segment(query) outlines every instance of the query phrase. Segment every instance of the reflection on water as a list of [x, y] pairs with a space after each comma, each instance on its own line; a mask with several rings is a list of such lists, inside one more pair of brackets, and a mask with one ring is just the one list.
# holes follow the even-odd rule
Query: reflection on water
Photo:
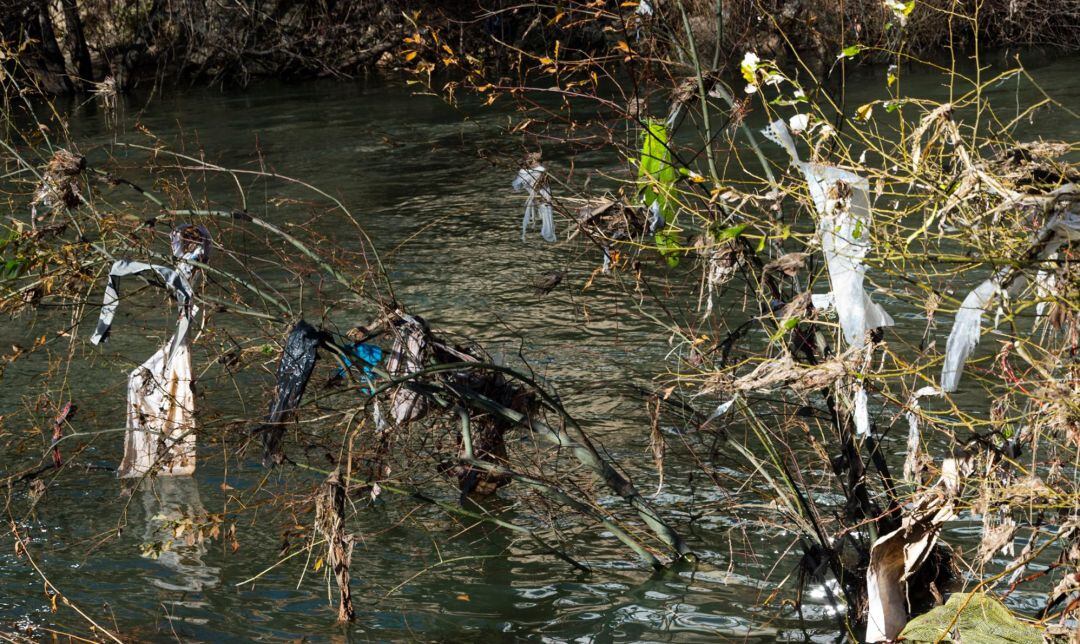
[[161, 576], [150, 577], [149, 582], [162, 589], [181, 592], [199, 592], [219, 584], [219, 568], [205, 564], [203, 558], [206, 554], [206, 537], [203, 533], [208, 514], [202, 504], [196, 480], [190, 477], [153, 477], [144, 479], [139, 486], [146, 522], [142, 546], [143, 556], [154, 558], [164, 569]]

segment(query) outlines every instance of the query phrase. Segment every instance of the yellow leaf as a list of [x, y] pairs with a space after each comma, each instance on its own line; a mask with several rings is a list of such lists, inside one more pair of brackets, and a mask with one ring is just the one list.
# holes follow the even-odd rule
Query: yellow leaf
[[631, 52], [630, 48], [626, 41], [619, 41], [615, 48], [625, 52], [628, 54]]
[[545, 56], [540, 58], [539, 61], [542, 65], [550, 65], [554, 64], [554, 60], [550, 58]]
[[406, 62], [411, 61], [418, 55], [418, 51], [407, 51], [405, 54], [405, 58]]
[[324, 563], [324, 561], [323, 557], [319, 557], [316, 561], [314, 565], [314, 571], [317, 572], [321, 569]]
[[461, 601], [470, 601], [470, 598], [468, 594], [463, 593], [456, 595], [456, 599], [460, 600]]
[[855, 117], [860, 120], [867, 121], [872, 117], [873, 103], [869, 103], [861, 106], [856, 110]]

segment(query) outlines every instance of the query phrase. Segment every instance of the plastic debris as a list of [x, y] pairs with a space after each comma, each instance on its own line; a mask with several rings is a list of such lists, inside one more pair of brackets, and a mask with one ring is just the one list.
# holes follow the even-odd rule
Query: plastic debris
[[334, 375], [333, 380], [339, 380], [344, 378], [346, 374], [345, 369], [355, 365], [359, 366], [362, 378], [369, 386], [362, 389], [363, 393], [369, 393], [373, 390], [370, 388], [376, 377], [372, 368], [381, 362], [383, 355], [382, 349], [378, 345], [357, 342], [342, 347], [345, 354], [342, 359], [346, 368], [339, 368]]
[[871, 549], [867, 578], [868, 606], [865, 642], [895, 641], [908, 621], [908, 580], [927, 563], [938, 543], [942, 526], [956, 517], [955, 501], [960, 495], [963, 477], [972, 471], [971, 460], [962, 456], [958, 458], [946, 458], [942, 464], [942, 477], [935, 486], [917, 498], [903, 516], [900, 527], [876, 540]]
[[262, 434], [265, 464], [282, 462], [281, 441], [285, 428], [284, 423], [290, 419], [298, 407], [318, 357], [317, 350], [326, 340], [325, 334], [312, 326], [304, 320], [300, 320], [294, 326], [288, 336], [277, 370], [277, 384], [266, 422], [259, 430]]
[[540, 164], [540, 157], [537, 153], [527, 157], [527, 168], [522, 168], [513, 182], [511, 187], [516, 191], [526, 190], [528, 194], [526, 202], [522, 224], [522, 241], [525, 241], [528, 230], [533, 224], [535, 218], [538, 214], [542, 223], [540, 236], [546, 241], [550, 243], [557, 241], [553, 215], [552, 198], [546, 175], [546, 168]]
[[905, 482], [912, 484], [917, 483], [917, 479], [920, 468], [921, 438], [918, 419], [918, 413], [920, 409], [919, 399], [923, 397], [943, 395], [942, 389], [932, 386], [925, 386], [914, 392], [910, 398], [905, 416], [909, 426], [909, 430], [906, 447], [906, 456], [903, 471], [903, 478]]
[[182, 226], [173, 231], [173, 251], [178, 260], [177, 268], [124, 260], [115, 261], [110, 271], [103, 304], [91, 342], [96, 345], [108, 339], [119, 298], [119, 282], [121, 277], [152, 273], [179, 303], [179, 320], [173, 337], [129, 375], [127, 417], [123, 458], [117, 472], [120, 477], [136, 477], [155, 472], [159, 475], [190, 475], [195, 469], [195, 427], [191, 359], [187, 340], [190, 325], [198, 311], [193, 302], [192, 282], [196, 269], [188, 262], [205, 260], [209, 252], [210, 236], [204, 227]]
[[947, 392], [955, 392], [958, 387], [965, 363], [978, 344], [982, 328], [982, 316], [985, 309], [1000, 289], [997, 277], [985, 281], [965, 297], [955, 317], [953, 326], [946, 344], [946, 353], [941, 378], [942, 389]]
[[[387, 363], [387, 371], [391, 377], [395, 379], [411, 375], [423, 369], [424, 364], [430, 352], [430, 331], [426, 322], [418, 316], [399, 313], [395, 333], [395, 339]], [[427, 410], [427, 400], [405, 383], [393, 390], [390, 399], [390, 420], [398, 425], [420, 418]], [[376, 426], [379, 431], [384, 431], [389, 428], [390, 423], [376, 406]]]
[[[966, 296], [957, 312], [946, 346], [945, 358], [941, 376], [941, 387], [946, 392], [955, 392], [959, 385], [965, 363], [978, 345], [982, 330], [982, 316], [996, 296], [1003, 294], [1016, 294], [1027, 285], [1028, 280], [1020, 270], [1013, 267], [1005, 267], [995, 272], [993, 276], [983, 282]], [[1035, 237], [1025, 259], [1044, 260], [1053, 256], [1065, 242], [1080, 238], [1080, 213], [1066, 212], [1051, 218]]]
[[784, 148], [806, 179], [810, 193], [820, 217], [818, 230], [832, 287], [832, 298], [845, 339], [850, 346], [862, 347], [868, 330], [893, 325], [894, 321], [882, 307], [871, 300], [864, 288], [865, 268], [864, 259], [869, 249], [870, 231], [872, 221], [869, 198], [869, 183], [865, 178], [840, 168], [801, 161], [786, 123], [781, 118], [763, 130], [764, 136]]

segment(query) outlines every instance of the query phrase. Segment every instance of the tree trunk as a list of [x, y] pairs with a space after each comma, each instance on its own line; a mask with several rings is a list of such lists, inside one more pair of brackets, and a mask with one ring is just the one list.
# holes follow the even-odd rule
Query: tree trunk
[[26, 16], [26, 37], [35, 42], [25, 49], [20, 57], [23, 61], [27, 71], [43, 92], [50, 94], [68, 93], [73, 89], [67, 75], [65, 62], [58, 44], [46, 1], [43, 0], [30, 8]]
[[78, 7], [77, 0], [62, 0], [63, 13], [66, 26], [66, 43], [70, 57], [75, 67], [76, 76], [75, 81], [79, 89], [85, 91], [94, 80], [92, 63]]

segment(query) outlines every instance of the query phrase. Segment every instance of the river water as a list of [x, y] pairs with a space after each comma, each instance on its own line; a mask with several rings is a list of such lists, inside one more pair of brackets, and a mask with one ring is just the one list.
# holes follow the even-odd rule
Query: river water
[[[165, 552], [153, 557], [149, 545], [170, 540], [164, 524], [179, 517], [230, 510], [231, 489], [252, 489], [267, 474], [254, 458], [225, 473], [208, 446], [194, 479], [160, 481], [152, 494], [141, 490], [128, 497], [110, 472], [74, 470], [49, 479], [46, 498], [29, 512], [26, 486], [14, 488], [11, 516], [31, 543], [31, 552], [43, 573], [74, 603], [102, 624], [134, 640], [461, 640], [527, 638], [560, 641], [685, 641], [802, 639], [799, 620], [789, 609], [760, 606], [794, 567], [789, 532], [740, 517], [738, 483], [724, 490], [697, 487], [690, 496], [689, 471], [674, 451], [665, 489], [655, 501], [687, 535], [703, 564], [657, 574], [644, 569], [609, 535], [579, 532], [595, 571], [587, 576], [512, 544], [506, 534], [457, 533], [437, 517], [387, 526], [387, 514], [363, 511], [352, 565], [357, 621], [338, 626], [323, 574], [304, 570], [304, 556], [271, 569], [252, 584], [237, 585], [272, 566], [280, 555], [287, 512], [250, 513], [236, 531], [238, 549], [224, 537], [194, 545], [175, 538]], [[399, 298], [436, 327], [479, 340], [495, 351], [526, 354], [532, 367], [559, 391], [566, 406], [650, 492], [657, 484], [648, 453], [648, 419], [639, 390], [665, 369], [668, 335], [633, 310], [617, 287], [602, 279], [581, 290], [600, 259], [575, 243], [544, 244], [535, 233], [523, 244], [520, 238], [521, 198], [508, 190], [513, 175], [486, 160], [493, 155], [519, 155], [517, 142], [500, 134], [509, 112], [467, 104], [455, 109], [400, 82], [372, 80], [294, 85], [264, 83], [240, 92], [199, 89], [126, 99], [114, 115], [86, 105], [69, 107], [70, 136], [93, 162], [125, 154], [112, 141], [147, 141], [139, 129], [226, 167], [265, 168], [314, 183], [348, 205], [385, 256]], [[87, 624], [63, 604], [53, 613], [41, 579], [5, 536], [0, 556], [0, 629], [52, 628], [86, 634]], [[80, 408], [80, 430], [121, 427], [126, 366], [95, 360], [90, 349], [81, 347], [67, 387]], [[1056, 99], [1073, 108], [1080, 104], [1074, 57], [1045, 62], [1032, 73]], [[4, 415], [15, 415], [28, 404], [41, 362], [9, 366], [0, 398]], [[545, 162], [556, 172], [573, 164], [577, 172], [623, 173], [615, 156], [602, 152], [568, 156], [554, 143], [545, 145]], [[261, 185], [248, 195], [255, 211], [278, 223], [303, 216], [303, 205], [261, 206], [275, 197], [312, 198], [296, 188]], [[838, 623], [818, 592], [805, 608], [806, 632], [815, 639], [834, 639]], [[125, 337], [122, 318], [108, 350], [135, 365], [161, 337]], [[1075, 119], [1036, 119], [1017, 134], [1075, 140], [1080, 132]], [[3, 339], [27, 345], [55, 321], [46, 315], [14, 320]], [[119, 434], [104, 434], [80, 458], [87, 463], [115, 463], [120, 451]], [[881, 97], [882, 74], [869, 74], [848, 85], [849, 105]], [[1014, 79], [993, 90], [997, 104], [1031, 101], [1037, 90]], [[568, 271], [564, 286], [544, 298], [533, 293], [532, 278], [554, 268]], [[915, 96], [946, 95], [938, 76], [910, 74], [904, 90]], [[4, 469], [31, 465], [49, 441], [33, 439], [19, 460], [4, 458]], [[318, 224], [339, 244], [359, 243], [349, 232], [336, 236], [331, 219]], [[971, 525], [954, 528], [954, 540], [970, 539]], [[1032, 609], [1018, 593], [1013, 607]], [[702, 514], [687, 526], [688, 511]], [[213, 199], [229, 198], [221, 186]]]

